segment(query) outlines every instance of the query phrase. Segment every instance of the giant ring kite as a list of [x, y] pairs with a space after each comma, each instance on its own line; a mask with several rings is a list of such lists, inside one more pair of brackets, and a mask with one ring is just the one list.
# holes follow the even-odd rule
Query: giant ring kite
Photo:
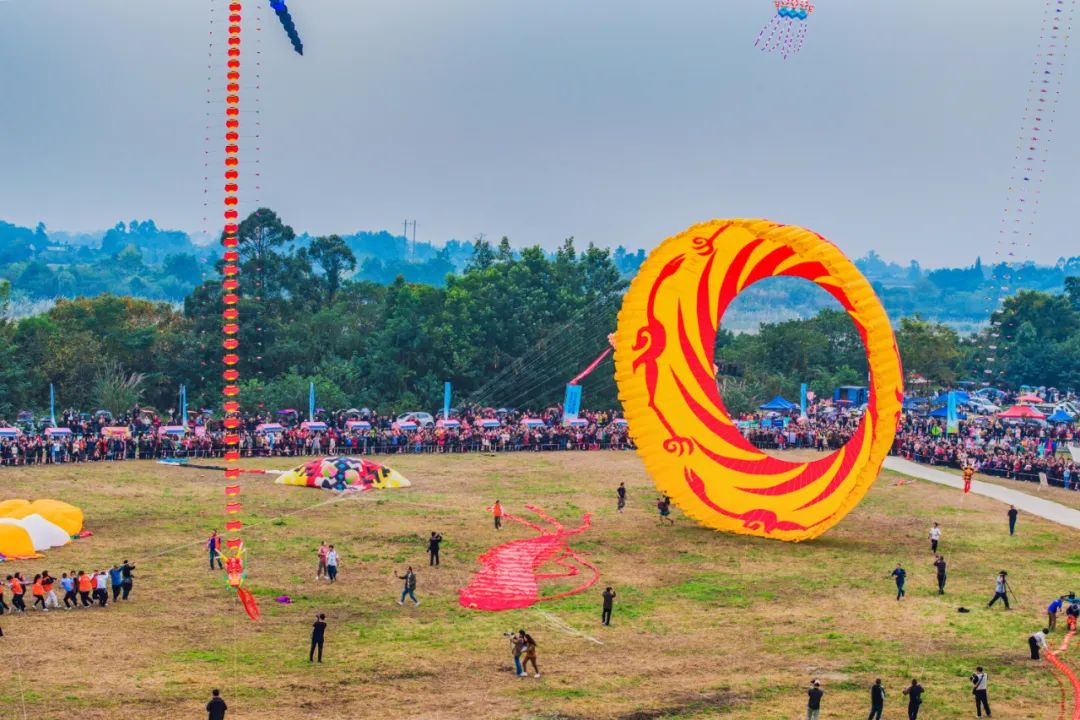
[[[852, 510], [872, 485], [892, 444], [903, 400], [901, 362], [888, 317], [867, 280], [839, 249], [823, 237], [806, 229], [760, 220], [711, 220], [664, 241], [645, 261], [623, 300], [615, 341], [616, 380], [632, 436], [654, 482], [689, 516], [715, 530], [792, 541], [811, 539], [825, 532]], [[719, 321], [736, 294], [761, 279], [778, 276], [805, 278], [828, 292], [845, 307], [865, 345], [870, 375], [870, 398], [866, 413], [847, 444], [826, 457], [809, 462], [790, 462], [769, 456], [746, 441], [727, 411], [719, 392], [712, 358]]]

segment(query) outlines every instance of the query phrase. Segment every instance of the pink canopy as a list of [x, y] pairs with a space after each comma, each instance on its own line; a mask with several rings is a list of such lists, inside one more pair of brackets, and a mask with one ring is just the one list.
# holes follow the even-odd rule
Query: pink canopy
[[1045, 415], [1032, 407], [1023, 405], [1016, 405], [1001, 413], [997, 417], [1004, 418], [1031, 419], [1046, 419]]
[[1017, 399], [1017, 403], [1042, 403], [1043, 399], [1036, 395], [1028, 393], [1020, 395]]

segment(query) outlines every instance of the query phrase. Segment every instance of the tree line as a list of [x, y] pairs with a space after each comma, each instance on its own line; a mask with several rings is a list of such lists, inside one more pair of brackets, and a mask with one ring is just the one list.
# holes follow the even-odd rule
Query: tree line
[[[358, 260], [350, 245], [337, 235], [299, 240], [295, 232], [270, 209], [259, 209], [240, 223], [240, 366], [244, 407], [250, 410], [306, 409], [309, 383], [315, 382], [319, 405], [330, 410], [366, 406], [386, 410], [433, 410], [441, 404], [443, 381], [453, 383], [455, 404], [543, 408], [561, 402], [564, 384], [605, 349], [627, 282], [611, 251], [591, 246], [579, 250], [570, 237], [553, 253], [536, 247], [514, 250], [506, 238], [495, 244], [478, 238], [462, 271], [447, 273], [441, 285], [406, 282], [402, 277], [386, 285], [357, 276]], [[177, 387], [187, 385], [190, 407], [217, 407], [221, 385], [221, 290], [218, 278], [201, 280], [181, 306], [110, 294], [62, 300], [42, 315], [0, 321], [0, 418], [12, 421], [17, 410], [47, 408], [49, 383], [56, 387], [58, 406], [119, 413], [138, 400], [162, 411], [177, 407]], [[1007, 387], [1028, 384], [1080, 389], [1080, 278], [1066, 277], [1063, 293], [1023, 291], [1007, 298], [981, 332], [965, 336], [941, 323], [907, 316], [894, 326], [906, 372], [922, 375], [932, 387], [945, 387], [966, 379]], [[719, 332], [716, 349], [718, 376], [729, 409], [747, 411], [778, 392], [792, 397], [804, 381], [821, 396], [841, 384], [865, 384], [866, 364], [860, 340], [845, 312], [827, 307], [811, 318], [763, 324], [757, 333]], [[618, 402], [610, 358], [582, 383], [585, 407], [612, 407]], [[6, 310], [12, 287], [0, 285], [0, 310]]]

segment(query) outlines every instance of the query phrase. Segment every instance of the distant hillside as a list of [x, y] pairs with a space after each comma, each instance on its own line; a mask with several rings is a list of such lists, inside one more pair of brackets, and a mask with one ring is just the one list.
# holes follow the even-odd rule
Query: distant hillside
[[[12, 308], [35, 308], [61, 297], [93, 296], [103, 292], [179, 303], [202, 281], [215, 275], [216, 247], [204, 237], [195, 237], [182, 231], [159, 229], [153, 220], [132, 220], [98, 232], [55, 232], [40, 224], [31, 229], [0, 221], [0, 278], [12, 282]], [[1022, 289], [1062, 292], [1065, 277], [1080, 275], [1080, 257], [1059, 260], [1055, 265], [984, 266], [979, 258], [969, 267], [924, 269], [915, 260], [906, 265], [884, 261], [877, 253], [873, 252], [855, 262], [871, 282], [894, 320], [911, 315], [942, 321], [965, 333], [977, 329], [998, 305], [1003, 294]], [[473, 256], [474, 242], [451, 240], [442, 245], [418, 242], [384, 231], [360, 231], [340, 236], [357, 259], [355, 278], [387, 285], [400, 275], [410, 282], [442, 286], [448, 274], [463, 271]], [[782, 278], [763, 282], [742, 293], [725, 316], [725, 327], [735, 331], [754, 331], [761, 323], [813, 317], [820, 309], [836, 305], [827, 294], [802, 281]], [[612, 260], [625, 277], [633, 277], [647, 255], [644, 250], [630, 251], [620, 246], [613, 251]], [[301, 234], [295, 246], [305, 248], [313, 238]]]

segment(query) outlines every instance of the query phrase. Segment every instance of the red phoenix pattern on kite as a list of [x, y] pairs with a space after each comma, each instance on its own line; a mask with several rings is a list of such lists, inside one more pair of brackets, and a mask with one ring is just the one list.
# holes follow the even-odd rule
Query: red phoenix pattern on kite
[[[472, 576], [467, 586], [459, 590], [459, 604], [466, 608], [493, 611], [527, 608], [539, 602], [564, 597], [582, 592], [596, 583], [599, 578], [598, 570], [568, 547], [566, 538], [586, 531], [591, 526], [591, 515], [586, 512], [579, 527], [569, 530], [536, 506], [526, 505], [528, 509], [551, 526], [551, 530], [510, 514], [503, 514], [504, 518], [524, 525], [536, 531], [538, 536], [515, 540], [493, 548], [478, 558], [483, 568]], [[585, 583], [571, 590], [547, 596], [540, 596], [539, 582], [580, 575], [579, 565], [589, 569], [593, 574]], [[548, 562], [564, 568], [566, 572], [542, 573], [536, 572]]]

